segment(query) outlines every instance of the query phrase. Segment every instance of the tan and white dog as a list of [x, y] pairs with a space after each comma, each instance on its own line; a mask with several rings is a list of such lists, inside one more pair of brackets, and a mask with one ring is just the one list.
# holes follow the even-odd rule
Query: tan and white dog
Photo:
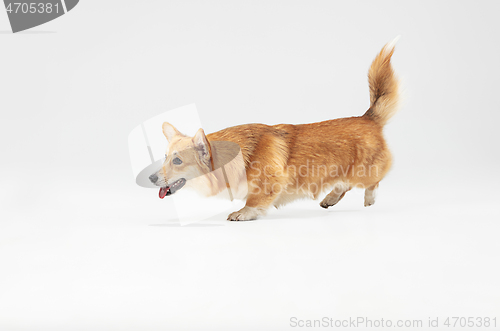
[[[375, 203], [375, 190], [391, 167], [391, 155], [383, 136], [383, 126], [396, 113], [399, 98], [397, 81], [390, 61], [394, 51], [394, 42], [385, 46], [374, 60], [369, 70], [370, 106], [363, 116], [330, 120], [316, 123], [296, 125], [284, 124], [275, 125], [253, 124], [239, 125], [206, 135], [200, 128], [194, 137], [185, 136], [167, 121], [163, 125], [163, 132], [169, 143], [165, 161], [161, 169], [150, 176], [150, 180], [160, 188], [160, 198], [174, 193], [187, 184], [207, 196], [216, 195], [228, 187], [234, 188], [235, 197], [246, 198], [246, 205], [240, 210], [229, 214], [228, 220], [237, 221], [252, 220], [263, 214], [271, 206], [279, 207], [296, 199], [308, 197], [315, 199], [323, 192], [330, 191], [319, 205], [324, 209], [337, 204], [352, 187], [365, 188], [365, 207]], [[242, 156], [241, 162], [227, 168], [223, 176], [214, 174], [225, 160], [224, 154], [232, 154], [216, 142], [230, 142], [238, 146]]]

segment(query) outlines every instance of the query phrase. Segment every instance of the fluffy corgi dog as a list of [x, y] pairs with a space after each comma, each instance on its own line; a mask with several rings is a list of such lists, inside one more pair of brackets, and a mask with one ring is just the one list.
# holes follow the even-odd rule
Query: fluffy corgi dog
[[[394, 42], [386, 45], [374, 59], [368, 73], [370, 96], [370, 107], [362, 116], [330, 120], [316, 123], [296, 125], [282, 124], [272, 126], [261, 124], [248, 124], [231, 127], [206, 135], [200, 128], [194, 137], [185, 136], [167, 121], [163, 125], [163, 132], [169, 143], [165, 161], [161, 169], [150, 176], [150, 180], [160, 188], [160, 198], [170, 195], [188, 184], [206, 196], [214, 196], [228, 187], [235, 188], [234, 197], [246, 199], [246, 204], [241, 210], [231, 213], [227, 219], [233, 221], [253, 220], [262, 215], [272, 206], [278, 207], [299, 198], [317, 199], [322, 192], [329, 192], [319, 205], [326, 209], [338, 203], [350, 189], [355, 187], [365, 189], [364, 205], [369, 206], [375, 203], [375, 190], [391, 167], [391, 155], [383, 136], [383, 127], [398, 109], [398, 83], [390, 62], [394, 51]], [[221, 167], [230, 154], [231, 146], [236, 146], [241, 153], [240, 163], [226, 168], [223, 175], [214, 170]], [[225, 147], [224, 142], [230, 144]]]

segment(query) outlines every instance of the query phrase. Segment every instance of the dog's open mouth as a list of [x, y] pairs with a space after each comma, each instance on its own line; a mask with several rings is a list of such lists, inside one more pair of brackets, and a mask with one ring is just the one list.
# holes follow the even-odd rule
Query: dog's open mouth
[[163, 187], [161, 187], [159, 193], [159, 197], [162, 199], [166, 196], [172, 195], [173, 194], [184, 186], [186, 182], [186, 179], [182, 178], [181, 178], [169, 186]]

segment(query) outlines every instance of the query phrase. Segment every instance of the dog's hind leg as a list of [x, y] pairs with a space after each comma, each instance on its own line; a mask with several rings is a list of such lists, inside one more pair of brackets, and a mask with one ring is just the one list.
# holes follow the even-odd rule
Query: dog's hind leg
[[375, 203], [376, 189], [377, 189], [379, 184], [377, 182], [376, 184], [369, 187], [365, 190], [364, 203], [364, 205], [365, 207], [373, 205]]
[[321, 201], [320, 206], [326, 209], [336, 204], [344, 197], [345, 193], [349, 191], [352, 188], [344, 184], [337, 184], [331, 192]]

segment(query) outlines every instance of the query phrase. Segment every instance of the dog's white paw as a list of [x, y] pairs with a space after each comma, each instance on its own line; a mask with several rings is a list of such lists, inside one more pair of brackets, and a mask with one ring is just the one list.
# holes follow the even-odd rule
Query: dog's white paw
[[373, 205], [375, 202], [375, 197], [373, 196], [365, 196], [364, 206], [367, 207]]
[[376, 188], [378, 185], [378, 184], [372, 189], [367, 189], [365, 190], [364, 201], [364, 206], [367, 207], [373, 205], [375, 202], [376, 192]]
[[255, 220], [260, 214], [259, 210], [256, 208], [245, 206], [245, 207], [238, 211], [232, 213], [228, 216], [227, 220], [232, 221], [242, 221]]

